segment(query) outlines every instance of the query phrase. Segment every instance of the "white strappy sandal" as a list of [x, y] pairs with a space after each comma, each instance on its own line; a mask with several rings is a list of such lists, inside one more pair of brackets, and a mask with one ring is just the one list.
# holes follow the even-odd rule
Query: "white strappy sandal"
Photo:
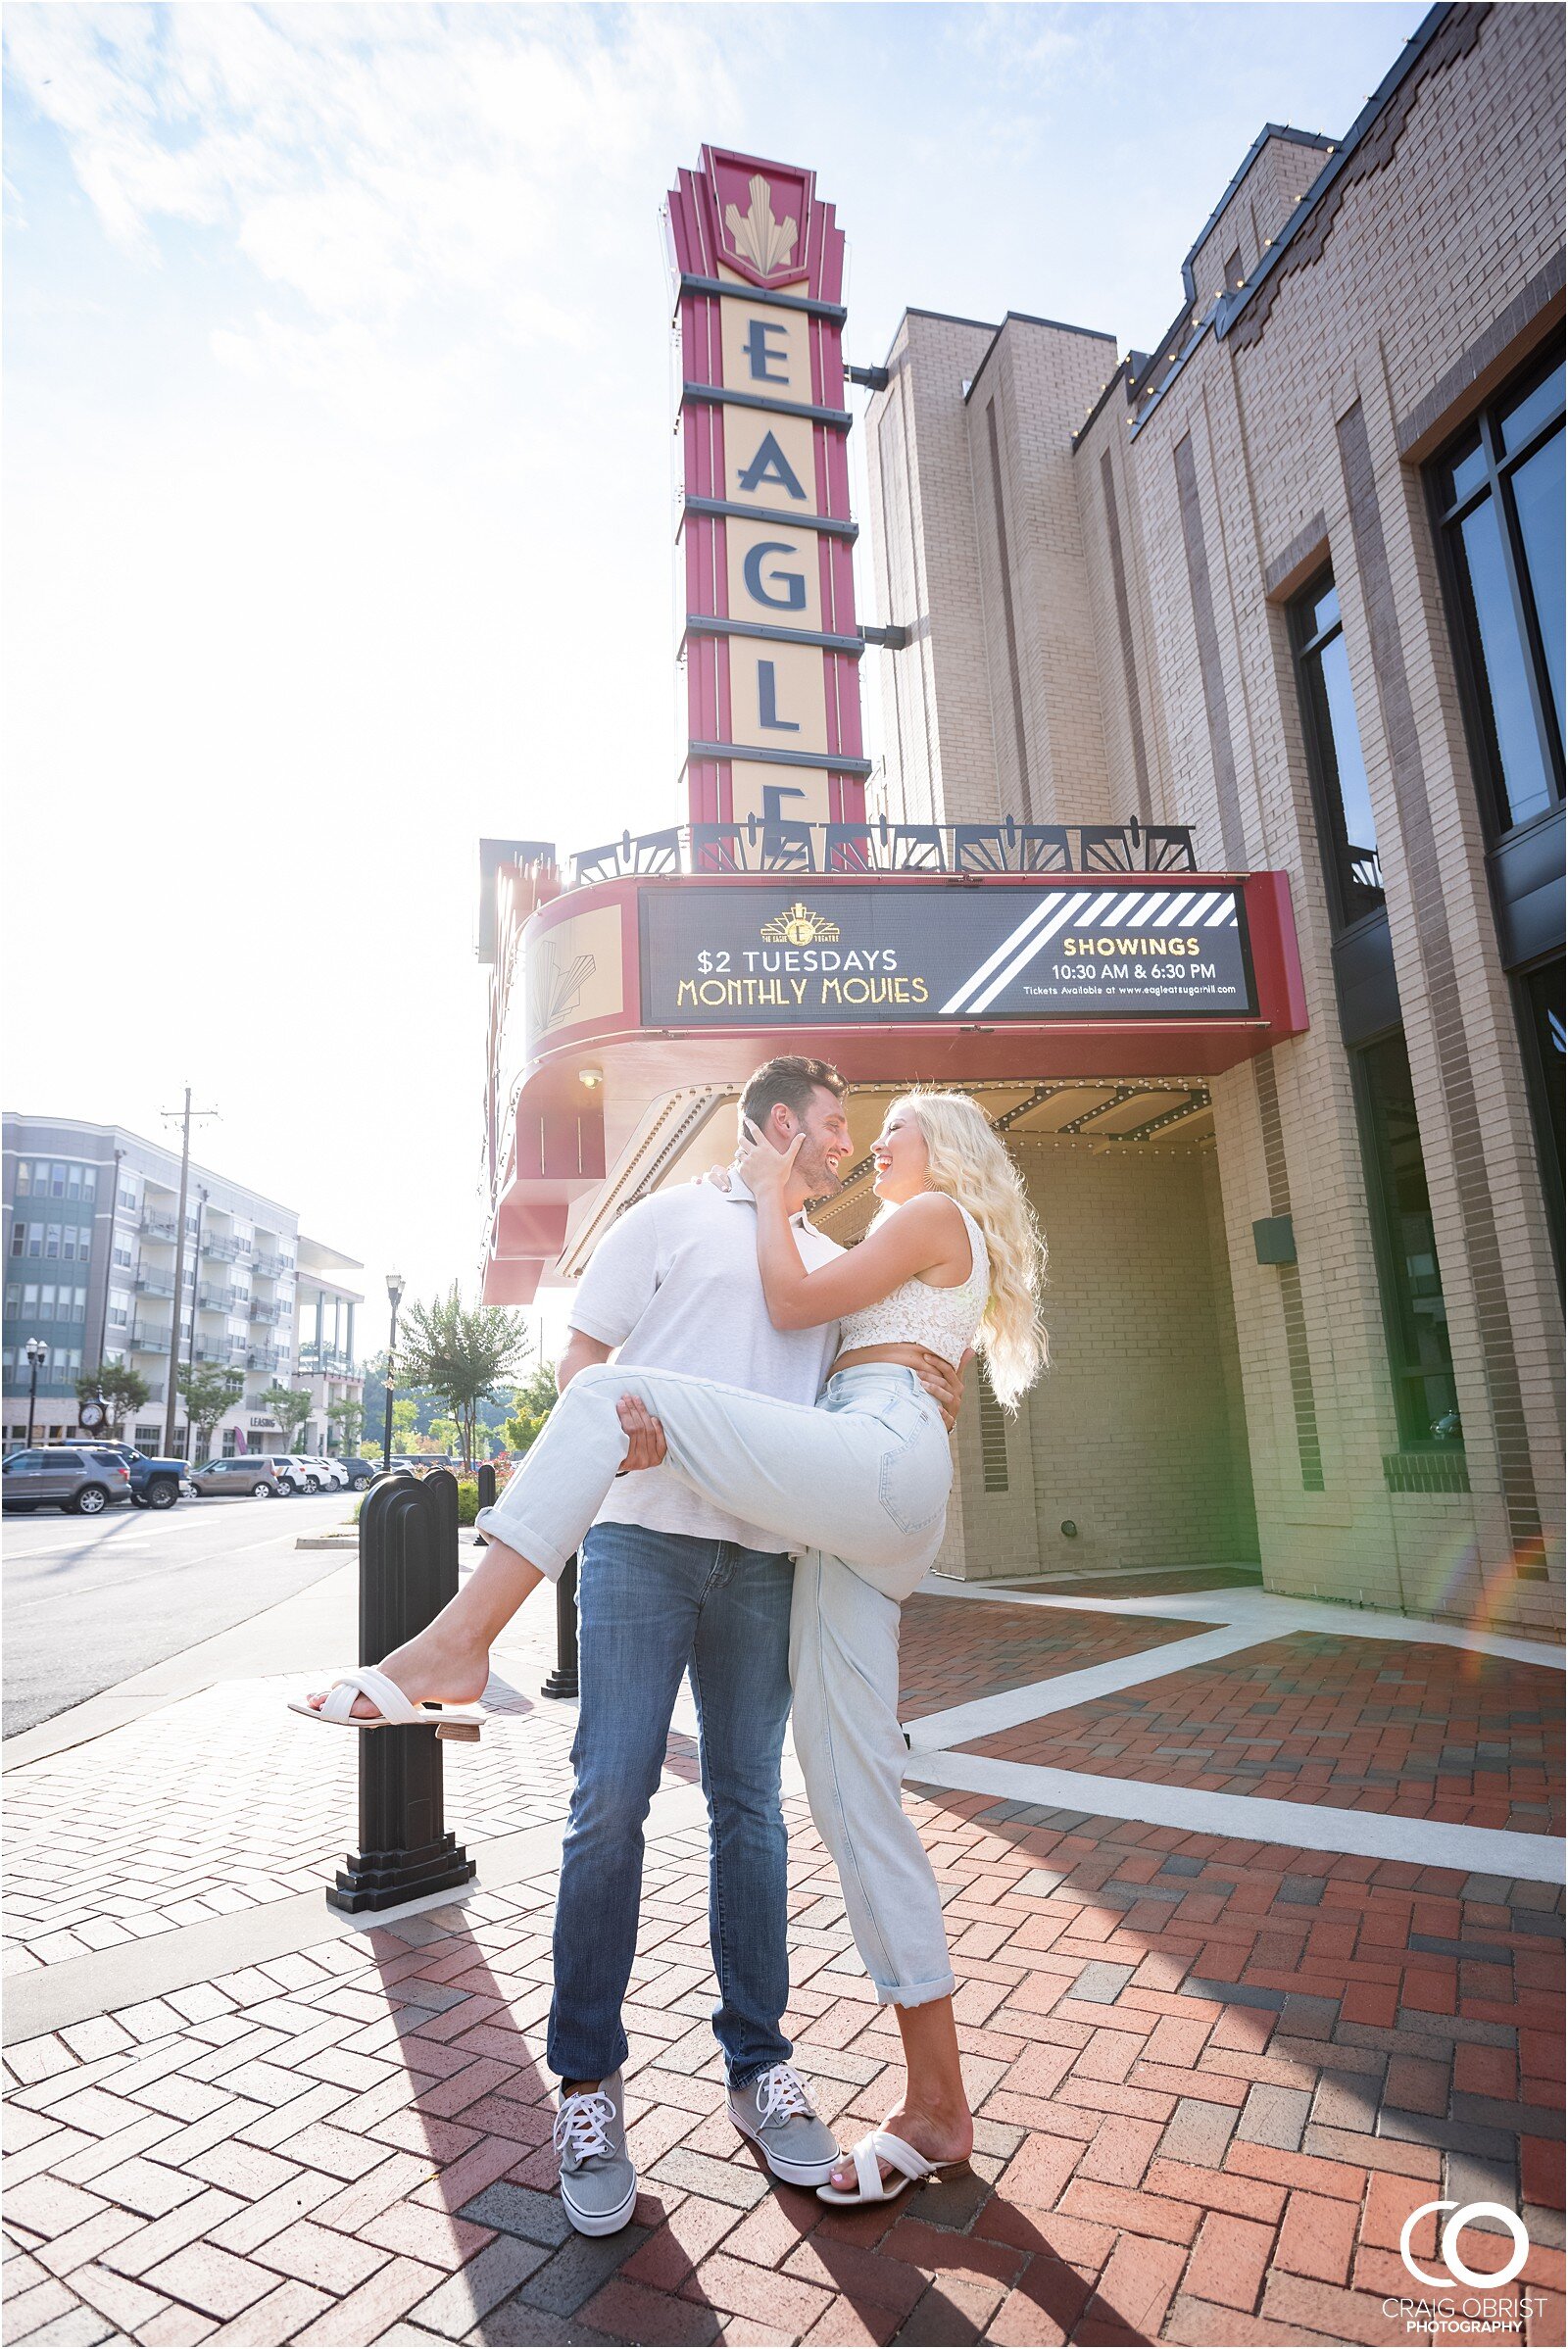
[[[858, 2191], [851, 2193], [825, 2183], [816, 2189], [819, 2198], [830, 2204], [852, 2207], [896, 2199], [912, 2183], [926, 2183], [940, 2177], [967, 2169], [967, 2161], [940, 2163], [928, 2160], [906, 2141], [886, 2130], [873, 2130], [853, 2148], [852, 2157], [857, 2174]], [[897, 2175], [889, 2179], [882, 2175], [882, 2163], [891, 2165]]]
[[[484, 1714], [467, 1708], [433, 1707], [414, 1704], [392, 1679], [376, 1667], [363, 1666], [337, 1677], [318, 1709], [302, 1700], [291, 1700], [289, 1709], [316, 1723], [348, 1728], [354, 1731], [371, 1731], [390, 1726], [416, 1726], [434, 1728], [439, 1737], [477, 1742], [481, 1732]], [[352, 1708], [358, 1696], [367, 1696], [378, 1709], [374, 1718], [355, 1715]]]

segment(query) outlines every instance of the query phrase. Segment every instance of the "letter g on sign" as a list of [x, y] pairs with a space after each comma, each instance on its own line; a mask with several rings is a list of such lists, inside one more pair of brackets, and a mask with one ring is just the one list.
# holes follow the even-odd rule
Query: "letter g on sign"
[[751, 547], [744, 558], [743, 574], [748, 592], [760, 604], [771, 609], [794, 612], [804, 611], [808, 600], [804, 574], [774, 568], [764, 581], [762, 570], [763, 560], [771, 556], [795, 556], [796, 548], [788, 542], [763, 542]]
[[[1401, 2228], [1398, 2247], [1401, 2260], [1413, 2277], [1443, 2292], [1449, 2288], [1448, 2280], [1432, 2276], [1417, 2266], [1409, 2250], [1414, 2227], [1429, 2213], [1448, 2210], [1454, 2214], [1443, 2227], [1440, 2248], [1442, 2260], [1452, 2277], [1473, 2289], [1500, 2289], [1512, 2281], [1524, 2265], [1531, 2247], [1528, 2233], [1519, 2216], [1496, 2202], [1482, 2201], [1460, 2207], [1448, 2199], [1425, 2203], [1409, 2215]], [[1464, 2227], [1484, 2217], [1498, 2221], [1512, 2237], [1515, 2249], [1507, 2266], [1494, 2273], [1477, 2272], [1466, 2265], [1455, 2248]]]

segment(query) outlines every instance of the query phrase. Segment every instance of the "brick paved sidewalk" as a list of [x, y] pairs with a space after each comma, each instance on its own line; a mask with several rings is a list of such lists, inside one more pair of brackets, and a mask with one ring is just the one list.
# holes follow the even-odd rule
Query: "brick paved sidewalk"
[[[971, 2176], [866, 2213], [841, 2213], [768, 2179], [727, 2120], [710, 2025], [706, 1837], [694, 1827], [651, 1841], [642, 1941], [629, 2010], [632, 2140], [645, 2187], [631, 2228], [602, 2243], [570, 2236], [556, 2194], [543, 2043], [554, 1880], [549, 1870], [394, 1928], [331, 1938], [8, 2047], [6, 2341], [318, 2342], [1223, 2343], [1431, 2341], [1383, 2303], [1418, 2293], [1396, 2254], [1401, 2225], [1422, 2203], [1491, 2200], [1522, 2214], [1533, 2248], [1509, 2294], [1529, 2315], [1478, 2339], [1562, 2343], [1561, 1898], [1552, 1886], [1036, 1807], [917, 1786], [907, 1795], [943, 1885], [960, 1986], [956, 2005], [980, 2136]], [[792, 1801], [792, 2031], [822, 2109], [847, 2140], [880, 2119], [898, 2086], [896, 2031], [867, 1995], [826, 1854]], [[928, 1688], [939, 1627], [959, 1687], [1017, 1685], [1006, 1607], [945, 1597], [913, 1602], [910, 1693]], [[562, 1714], [543, 1706], [504, 1726], [505, 1768], [524, 1779], [535, 1744], [543, 1785], [560, 1765]], [[1513, 2248], [1506, 2234], [1468, 2227], [1464, 2258], [1494, 2274]], [[1105, 1655], [1136, 1654], [1139, 1640], [1101, 1616]], [[1427, 2217], [1412, 2249], [1432, 2266], [1436, 2220]], [[1043, 1637], [1047, 1672], [1082, 1661]]]

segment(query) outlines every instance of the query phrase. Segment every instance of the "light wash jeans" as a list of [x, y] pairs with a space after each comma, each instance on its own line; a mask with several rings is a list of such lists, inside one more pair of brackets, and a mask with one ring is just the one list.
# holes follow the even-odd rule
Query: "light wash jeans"
[[664, 1426], [668, 1464], [692, 1489], [799, 1552], [791, 1637], [798, 1753], [815, 1824], [839, 1867], [851, 1928], [880, 1999], [915, 2006], [954, 1988], [937, 1887], [917, 1835], [902, 1808], [901, 1785], [906, 1749], [898, 1719], [900, 1607], [925, 1575], [940, 1546], [952, 1478], [952, 1453], [941, 1416], [910, 1369], [895, 1364], [866, 1364], [834, 1375], [816, 1406], [796, 1405], [676, 1372], [598, 1364], [575, 1375], [497, 1504], [479, 1514], [478, 1526], [555, 1579], [583, 1539], [628, 1446], [615, 1410], [620, 1395], [636, 1394]]

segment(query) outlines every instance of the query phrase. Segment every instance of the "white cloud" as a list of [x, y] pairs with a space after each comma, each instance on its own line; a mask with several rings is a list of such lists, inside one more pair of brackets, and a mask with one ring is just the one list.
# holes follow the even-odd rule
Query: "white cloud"
[[[727, 54], [747, 48], [749, 12], [697, 9], [370, 8], [215, 6], [90, 8], [19, 5], [7, 19], [11, 79], [64, 139], [78, 180], [112, 238], [145, 258], [177, 226], [222, 230], [257, 272], [251, 317], [220, 329], [219, 355], [316, 393], [331, 408], [392, 432], [460, 424], [478, 376], [506, 345], [580, 347], [593, 331], [580, 289], [595, 271], [649, 269], [654, 210], [666, 173], [713, 122], [740, 111]], [[388, 380], [375, 400], [363, 399], [368, 360]], [[641, 219], [648, 236], [629, 239], [627, 221]]]

